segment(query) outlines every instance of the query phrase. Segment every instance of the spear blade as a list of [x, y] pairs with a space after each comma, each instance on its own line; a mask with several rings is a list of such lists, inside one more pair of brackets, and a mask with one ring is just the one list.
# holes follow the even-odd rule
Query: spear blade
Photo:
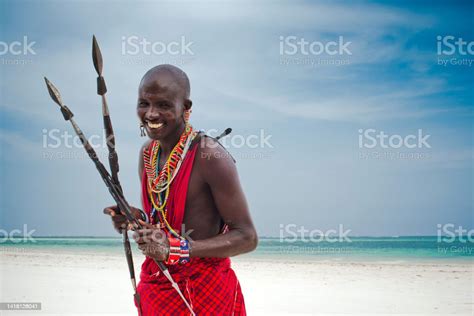
[[95, 36], [94, 34], [93, 36], [93, 42], [92, 53], [94, 68], [95, 68], [98, 75], [100, 76], [102, 75], [103, 61], [101, 52]]
[[107, 91], [107, 89], [104, 78], [102, 76], [103, 61], [101, 52], [97, 41], [95, 35], [93, 35], [92, 55], [93, 59], [94, 68], [95, 68], [98, 75], [97, 80], [97, 93], [102, 96], [104, 96]]
[[63, 103], [58, 89], [45, 77], [44, 78], [49, 94], [53, 101], [61, 107], [63, 107]]

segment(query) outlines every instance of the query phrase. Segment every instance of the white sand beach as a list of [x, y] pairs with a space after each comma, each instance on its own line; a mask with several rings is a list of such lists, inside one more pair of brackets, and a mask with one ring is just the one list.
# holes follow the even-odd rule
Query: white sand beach
[[[274, 260], [243, 257], [233, 259], [233, 266], [241, 282], [249, 315], [420, 315], [472, 315], [474, 310], [474, 265], [472, 261], [395, 261], [389, 262], [365, 261], [306, 261]], [[26, 252], [1, 251], [1, 302], [42, 302], [42, 311], [0, 311], [2, 315], [136, 315], [124, 256], [35, 250]], [[143, 257], [135, 255], [137, 273]]]

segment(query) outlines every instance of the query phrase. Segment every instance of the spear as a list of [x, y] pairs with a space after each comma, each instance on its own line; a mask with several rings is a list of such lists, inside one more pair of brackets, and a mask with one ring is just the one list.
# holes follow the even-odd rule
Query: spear
[[[118, 177], [119, 166], [117, 153], [115, 149], [115, 138], [106, 98], [107, 89], [104, 77], [102, 76], [103, 60], [101, 52], [95, 36], [93, 34], [92, 52], [93, 64], [98, 76], [97, 79], [97, 94], [101, 96], [102, 102], [102, 109], [104, 128], [106, 133], [107, 145], [109, 152], [109, 164], [111, 169], [112, 179], [118, 188], [122, 191]], [[139, 307], [139, 295], [136, 291], [133, 263], [131, 252], [130, 244], [126, 230], [123, 233], [123, 239], [130, 275], [135, 292], [134, 297]], [[167, 267], [161, 262], [155, 260], [155, 262], [177, 292], [193, 316], [194, 313], [190, 305], [187, 301], [176, 283], [172, 277]]]
[[[92, 54], [94, 67], [98, 75], [97, 80], [97, 94], [101, 96], [102, 102], [103, 125], [105, 130], [106, 142], [109, 154], [108, 157], [112, 180], [120, 192], [124, 193], [118, 177], [119, 168], [118, 157], [115, 147], [115, 137], [109, 112], [107, 101], [105, 95], [107, 90], [104, 78], [102, 75], [103, 62], [101, 52], [95, 37], [93, 36]], [[123, 229], [122, 232], [122, 236], [125, 253], [131, 281], [134, 292], [134, 299], [137, 305], [140, 306], [140, 297], [137, 290], [133, 258], [129, 239], [127, 229]]]
[[105, 96], [107, 89], [104, 78], [102, 75], [102, 71], [103, 65], [102, 55], [95, 36], [94, 34], [93, 39], [92, 54], [94, 67], [98, 75], [97, 80], [97, 94], [101, 96], [102, 102], [102, 110], [104, 127], [106, 134], [107, 145], [109, 153], [109, 163], [111, 171], [112, 178], [117, 185], [117, 186], [121, 188], [120, 183], [118, 178], [119, 166], [118, 161], [118, 157], [117, 153], [115, 149], [115, 137], [109, 112], [107, 101]]

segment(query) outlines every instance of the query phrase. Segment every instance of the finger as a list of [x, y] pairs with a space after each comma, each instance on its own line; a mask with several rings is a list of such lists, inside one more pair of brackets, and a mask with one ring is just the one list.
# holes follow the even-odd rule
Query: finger
[[135, 231], [138, 237], [145, 237], [150, 236], [152, 235], [154, 230], [149, 228], [143, 228]]
[[148, 243], [159, 242], [161, 239], [161, 234], [160, 236], [161, 231], [144, 229], [146, 230], [141, 230], [140, 232], [136, 231], [133, 236], [134, 240], [138, 243]]
[[104, 214], [112, 216], [112, 217], [116, 215], [116, 213], [112, 207], [106, 207], [108, 208], [104, 208], [103, 212]]
[[113, 226], [116, 231], [120, 234], [122, 234], [122, 233], [124, 229], [124, 224], [120, 224], [115, 222], [113, 222]]
[[112, 216], [112, 220], [115, 222], [121, 223], [125, 223], [127, 220], [128, 219], [124, 216], [119, 214]]
[[151, 229], [155, 229], [156, 227], [151, 224], [147, 223], [140, 219], [138, 219], [138, 221], [143, 227]]
[[113, 225], [115, 229], [120, 231], [120, 232], [127, 229], [127, 227], [126, 223], [118, 223], [114, 222]]
[[113, 226], [117, 229], [118, 229], [122, 230], [127, 228], [127, 223], [125, 222], [118, 222], [114, 221], [113, 224]]

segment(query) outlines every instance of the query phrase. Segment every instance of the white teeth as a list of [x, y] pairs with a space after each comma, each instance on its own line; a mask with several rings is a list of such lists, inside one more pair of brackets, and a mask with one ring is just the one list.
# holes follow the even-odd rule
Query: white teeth
[[147, 122], [148, 126], [151, 128], [160, 128], [165, 124], [161, 123], [156, 124], [149, 122]]

